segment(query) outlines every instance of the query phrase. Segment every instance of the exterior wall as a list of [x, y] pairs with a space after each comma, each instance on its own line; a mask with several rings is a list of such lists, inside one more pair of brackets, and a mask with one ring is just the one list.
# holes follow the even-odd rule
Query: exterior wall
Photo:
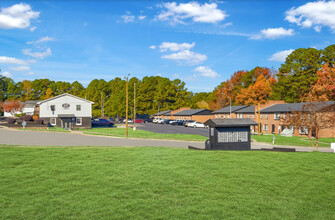
[[[176, 116], [172, 115], [181, 111], [191, 109], [187, 107], [182, 107], [184, 108], [180, 108], [176, 110], [171, 111], [171, 113], [167, 115], [162, 116], [162, 118], [167, 119], [173, 120], [177, 120], [178, 118], [178, 116]], [[184, 119], [185, 120], [192, 120], [190, 119]], [[182, 119], [180, 119], [180, 120], [184, 120]], [[180, 117], [182, 117], [181, 115]]]
[[210, 119], [214, 119], [213, 118], [214, 115], [193, 115], [192, 117], [191, 115], [191, 120], [198, 121], [204, 123], [208, 120]]
[[[54, 117], [44, 117], [42, 118], [45, 123], [50, 124], [51, 126], [57, 127], [61, 127], [62, 124], [61, 119], [62, 118]], [[81, 125], [77, 125], [75, 121], [73, 122], [72, 123], [72, 128], [91, 128], [91, 117], [81, 117], [82, 119], [82, 123]], [[56, 120], [56, 125], [55, 125], [51, 125], [51, 123], [50, 122], [51, 118], [55, 118]]]
[[[51, 100], [40, 104], [40, 112], [39, 114], [40, 118], [46, 118], [57, 117], [59, 113], [60, 114], [73, 114], [77, 117], [90, 117], [91, 119], [92, 114], [92, 110], [91, 103], [82, 100], [69, 96], [63, 96], [56, 99]], [[69, 109], [64, 109], [61, 105], [65, 103], [71, 104], [70, 105]], [[51, 105], [55, 105], [55, 110], [54, 112], [50, 110]], [[81, 105], [81, 110], [79, 111], [76, 110], [76, 105]]]

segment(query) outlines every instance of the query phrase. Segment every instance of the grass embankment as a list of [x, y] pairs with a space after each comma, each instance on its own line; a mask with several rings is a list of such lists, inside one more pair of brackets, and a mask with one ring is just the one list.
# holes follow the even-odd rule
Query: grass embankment
[[[128, 137], [131, 138], [155, 139], [175, 140], [192, 141], [200, 141], [205, 142], [208, 138], [205, 137], [200, 135], [186, 134], [167, 134], [151, 132], [138, 129], [134, 132], [132, 128], [128, 128]], [[119, 128], [115, 127], [113, 128], [96, 128], [81, 130], [82, 131], [86, 134], [99, 135], [109, 136], [120, 137], [125, 137], [125, 128]]]
[[[312, 145], [309, 140], [308, 137], [300, 137], [294, 136], [290, 137], [286, 137], [276, 134], [275, 137], [275, 145], [282, 145], [295, 146], [299, 146], [312, 147]], [[259, 142], [271, 143], [272, 144], [273, 139], [273, 135], [262, 135], [260, 136], [256, 135], [252, 135], [251, 138]], [[320, 138], [319, 141], [319, 147], [321, 147], [330, 148], [330, 144], [333, 143], [335, 143], [335, 138]]]
[[223, 219], [227, 218], [248, 219], [335, 219], [335, 192], [334, 188], [335, 176], [335, 154], [329, 154], [316, 152], [310, 153], [250, 152], [194, 151], [184, 149], [162, 148], [152, 148], [67, 149], [48, 148], [44, 149], [7, 147], [0, 149], [0, 219], [65, 219], [69, 218], [84, 219]]

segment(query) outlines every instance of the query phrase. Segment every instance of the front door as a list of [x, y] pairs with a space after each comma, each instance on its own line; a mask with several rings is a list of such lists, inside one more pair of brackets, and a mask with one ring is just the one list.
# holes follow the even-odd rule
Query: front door
[[275, 133], [275, 126], [276, 125], [272, 124], [272, 133]]
[[71, 129], [71, 122], [72, 122], [71, 118], [63, 118], [62, 121], [62, 128], [67, 129]]

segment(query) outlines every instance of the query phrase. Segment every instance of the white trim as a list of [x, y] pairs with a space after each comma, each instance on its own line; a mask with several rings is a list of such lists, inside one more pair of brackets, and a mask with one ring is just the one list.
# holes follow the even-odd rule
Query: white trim
[[[82, 118], [81, 117], [80, 118], [76, 118], [76, 125], [82, 125]], [[78, 122], [78, 119], [79, 119], [79, 122]], [[80, 123], [79, 122], [80, 122]]]
[[[57, 121], [56, 118], [50, 118], [50, 124], [53, 125], [57, 125]], [[54, 120], [54, 123], [51, 122]]]
[[48, 101], [56, 99], [64, 96], [68, 96], [84, 101], [89, 103], [94, 104], [94, 102], [78, 97], [67, 93], [66, 93], [59, 95], [45, 100], [35, 103], [38, 105], [39, 105], [45, 102], [49, 102]]

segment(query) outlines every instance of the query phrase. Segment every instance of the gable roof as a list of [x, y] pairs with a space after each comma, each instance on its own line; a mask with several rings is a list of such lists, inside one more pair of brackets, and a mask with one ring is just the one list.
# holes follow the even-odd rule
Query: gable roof
[[204, 124], [211, 127], [241, 127], [254, 125], [258, 125], [256, 122], [251, 119], [247, 118], [242, 118], [244, 119], [211, 119], [207, 120]]
[[184, 110], [176, 113], [172, 115], [177, 116], [182, 116], [199, 115], [212, 115], [212, 111], [211, 111], [207, 109], [187, 109], [189, 110]]
[[[280, 113], [296, 111], [302, 111], [304, 105], [309, 104], [306, 102], [304, 103], [297, 103], [281, 104], [277, 104], [261, 110], [261, 113]], [[319, 105], [320, 109], [319, 110], [327, 106], [334, 105], [335, 105], [335, 101], [330, 101], [326, 102], [315, 102], [315, 104]]]
[[[220, 113], [218, 114], [230, 113], [230, 106], [226, 106], [226, 107], [220, 109], [213, 112], [215, 114]], [[231, 111], [232, 113], [238, 110], [248, 107], [247, 105], [242, 105], [240, 106], [231, 106]]]
[[153, 114], [153, 116], [157, 116], [164, 115], [171, 113], [171, 110], [166, 110]]
[[39, 105], [45, 102], [47, 102], [64, 96], [69, 96], [73, 98], [80, 99], [78, 100], [84, 101], [89, 103], [94, 104], [94, 102], [78, 97], [67, 93], [63, 93], [63, 94], [47, 99], [36, 103], [38, 104], [36, 105]]
[[253, 113], [254, 115], [255, 111], [255, 106], [253, 105], [251, 106], [249, 106], [247, 107], [236, 111], [235, 113]]

